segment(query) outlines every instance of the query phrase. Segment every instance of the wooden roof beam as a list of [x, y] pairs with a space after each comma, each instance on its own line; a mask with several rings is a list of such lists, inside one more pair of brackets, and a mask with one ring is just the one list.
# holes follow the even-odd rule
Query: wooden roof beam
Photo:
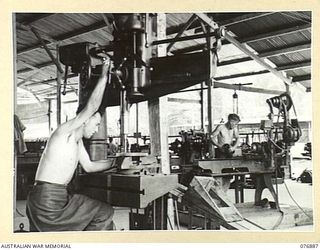
[[[218, 25], [229, 26], [239, 23], [244, 22], [255, 19], [259, 18], [276, 13], [277, 12], [257, 12], [259, 13], [254, 13], [246, 14], [233, 18], [220, 21], [221, 22], [217, 21]], [[172, 27], [168, 27], [167, 30], [167, 35], [172, 35], [179, 32], [185, 25], [185, 23]], [[198, 28], [202, 33], [202, 29], [199, 22], [194, 22], [189, 26], [187, 30], [195, 29], [196, 33]]]
[[[37, 85], [46, 84], [53, 82], [56, 82], [57, 80], [57, 78], [53, 78], [55, 79], [51, 79], [43, 81], [36, 82], [26, 85], [29, 87]], [[69, 79], [75, 77], [79, 76], [77, 75], [79, 74], [76, 74], [72, 73], [74, 74], [70, 74], [66, 77]]]
[[44, 88], [35, 92], [34, 93], [38, 95], [46, 95], [46, 93], [50, 91], [51, 93], [52, 91], [50, 90], [56, 89], [56, 86], [51, 86], [47, 88]]
[[[307, 43], [303, 44], [294, 46], [290, 46], [279, 49], [266, 51], [261, 53], [257, 54], [260, 58], [266, 58], [274, 56], [283, 55], [285, 54], [297, 52], [309, 49], [311, 48], [311, 44], [310, 43]], [[222, 61], [218, 63], [218, 66], [224, 66], [239, 63], [254, 60], [250, 57], [244, 57], [240, 58]]]
[[51, 61], [47, 63], [45, 63], [49, 65], [42, 64], [44, 65], [38, 65], [34, 66], [22, 60], [19, 60], [18, 58], [17, 63], [21, 64], [27, 68], [27, 69], [20, 70], [17, 72], [18, 74], [25, 73], [32, 71], [38, 72], [43, 75], [43, 76], [48, 77], [48, 74], [51, 76], [55, 76], [55, 75], [48, 73], [49, 74], [45, 73], [42, 70], [44, 67], [53, 65], [53, 62]]
[[[46, 18], [50, 16], [52, 16], [58, 13], [35, 13], [37, 14], [33, 14], [33, 15], [26, 18], [22, 21], [19, 22], [23, 24], [25, 25], [29, 25]], [[20, 13], [16, 13], [16, 15], [18, 14]]]
[[275, 56], [286, 54], [303, 51], [306, 50], [310, 50], [311, 48], [311, 43], [309, 42], [301, 44], [288, 46], [285, 47], [273, 50], [271, 50], [259, 53], [259, 57], [263, 58]]
[[[107, 26], [106, 25], [104, 21], [104, 20], [95, 23], [89, 26], [70, 32], [54, 37], [52, 38], [58, 41], [63, 41], [65, 40], [74, 38], [80, 35], [81, 35], [95, 31], [99, 30]], [[25, 53], [30, 52], [37, 49], [41, 47], [42, 45], [41, 43], [37, 44], [37, 45], [22, 49], [17, 52], [17, 55], [20, 55]], [[53, 44], [50, 42], [46, 42], [46, 44], [47, 46]]]
[[[225, 83], [214, 81], [214, 88], [222, 88], [226, 89], [239, 90], [249, 92], [268, 94], [272, 94], [277, 95], [281, 94], [285, 91], [266, 89], [253, 87], [241, 86], [240, 90], [239, 87], [239, 86], [227, 83]], [[190, 89], [178, 91], [178, 93], [191, 92], [195, 91], [206, 90], [209, 88], [206, 87], [202, 88]]]
[[[41, 36], [44, 40], [49, 41], [54, 44], [58, 42], [58, 41], [54, 39], [48, 34], [47, 33], [35, 28], [33, 28], [37, 30], [37, 31]], [[31, 31], [32, 26], [28, 25], [26, 25], [16, 22], [16, 25], [17, 29], [22, 29], [20, 30], [29, 31], [27, 32]]]
[[[66, 33], [56, 37], [51, 38], [57, 41], [61, 41], [74, 38], [75, 37], [84, 34], [99, 30], [107, 26], [106, 25], [106, 24], [104, 20], [95, 23], [89, 26], [79, 29], [75, 31]], [[267, 15], [273, 14], [273, 12], [266, 12], [268, 13], [248, 14], [239, 17], [228, 20], [223, 21], [221, 25], [228, 26], [236, 23], [243, 22], [257, 18]], [[186, 25], [184, 24], [171, 28], [167, 28], [167, 35], [171, 35], [177, 33]], [[17, 52], [17, 55], [22, 55], [20, 54], [26, 53], [39, 48], [42, 44], [37, 44], [37, 45], [22, 49]], [[194, 23], [189, 26], [189, 30], [196, 27], [200, 27], [198, 23]], [[45, 44], [50, 45], [51, 43], [52, 42], [48, 42]], [[28, 23], [29, 24], [32, 22]]]
[[[237, 78], [256, 75], [263, 74], [271, 72], [267, 69], [268, 70], [264, 70], [252, 72], [248, 72], [230, 75], [215, 77], [214, 79], [218, 81], [223, 80]], [[307, 61], [303, 62], [291, 64], [280, 66], [273, 69], [280, 73], [282, 71], [291, 70], [306, 67], [310, 67], [311, 65], [311, 61]]]
[[[242, 43], [237, 40], [228, 32], [226, 32], [224, 36], [225, 38], [240, 50], [244, 53], [246, 54], [259, 64], [275, 75], [287, 84], [291, 84], [292, 80], [288, 78], [281, 73], [277, 71], [277, 70], [273, 68], [262, 59], [252, 52], [245, 47]], [[198, 13], [197, 16], [215, 30], [216, 26], [215, 23], [205, 14], [201, 13]]]
[[21, 81], [17, 84], [17, 87], [19, 87], [23, 85], [27, 82], [29, 81], [34, 77], [39, 74], [40, 68], [39, 71], [35, 71], [30, 75]]
[[[264, 40], [272, 38], [276, 36], [290, 34], [288, 33], [293, 33], [302, 31], [311, 28], [311, 24], [303, 24], [305, 25], [298, 26], [294, 25], [289, 27], [268, 32], [261, 32], [261, 33], [250, 36], [251, 37], [238, 38], [239, 43], [249, 43], [261, 40]], [[200, 44], [187, 48], [174, 50], [170, 51], [174, 54], [177, 54], [186, 53], [203, 49], [205, 45], [205, 43], [201, 44]], [[226, 40], [223, 40], [223, 45], [230, 44], [230, 42]]]
[[256, 19], [270, 15], [275, 13], [277, 12], [260, 12], [258, 13], [252, 13], [246, 14], [230, 19], [219, 22], [217, 23], [221, 26], [226, 26], [226, 27], [243, 22], [245, 22]]
[[34, 98], [38, 101], [36, 102], [40, 102], [40, 100], [38, 96], [33, 90], [28, 88], [29, 87], [24, 86], [20, 86], [20, 88], [28, 92], [34, 97], [36, 97]]
[[58, 70], [61, 74], [65, 72], [64, 71], [61, 66], [59, 62], [58, 63], [58, 59], [54, 57], [54, 56], [50, 50], [47, 46], [45, 42], [42, 38], [40, 34], [38, 33], [36, 29], [32, 27], [31, 30], [35, 35], [39, 41], [40, 42], [47, 53], [56, 66]]
[[[18, 69], [17, 73], [20, 74], [26, 73], [31, 71], [34, 70], [42, 69], [46, 67], [51, 66], [55, 63], [51, 62], [53, 61], [49, 61], [47, 62], [33, 66], [29, 64], [29, 66], [24, 65], [28, 68], [19, 70]], [[17, 60], [20, 62], [22, 62], [22, 60]]]
[[239, 42], [244, 43], [249, 43], [258, 41], [272, 38], [284, 35], [286, 35], [302, 31], [309, 29], [311, 29], [311, 24], [309, 23], [301, 25], [296, 25], [289, 27], [281, 29], [268, 32], [263, 32], [263, 31], [259, 34], [254, 35], [250, 37], [239, 39]]
[[189, 104], [193, 103], [196, 104], [200, 104], [201, 102], [200, 100], [196, 100], [183, 98], [173, 98], [169, 97], [168, 100], [168, 102], [176, 102], [182, 104], [184, 103]]
[[[57, 94], [56, 90], [55, 92], [54, 90], [53, 92], [46, 94], [46, 97], [50, 98], [51, 97], [55, 97]], [[73, 92], [74, 93], [76, 92], [73, 90], [68, 90], [67, 89], [66, 94]]]
[[311, 80], [311, 74], [305, 74], [307, 75], [294, 76], [292, 80], [294, 82], [306, 81]]
[[311, 60], [307, 60], [305, 61], [294, 63], [289, 64], [285, 65], [279, 66], [276, 68], [278, 72], [279, 71], [283, 71], [299, 69], [309, 67], [311, 67]]

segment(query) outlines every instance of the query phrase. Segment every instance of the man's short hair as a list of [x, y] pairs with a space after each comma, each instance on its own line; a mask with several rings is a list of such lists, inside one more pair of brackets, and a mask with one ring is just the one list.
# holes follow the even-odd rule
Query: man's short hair
[[99, 113], [102, 118], [105, 112], [106, 107], [104, 105], [100, 105], [100, 106], [97, 112]]
[[231, 113], [233, 114], [229, 114], [228, 117], [228, 121], [232, 120], [240, 122], [240, 118], [237, 114]]

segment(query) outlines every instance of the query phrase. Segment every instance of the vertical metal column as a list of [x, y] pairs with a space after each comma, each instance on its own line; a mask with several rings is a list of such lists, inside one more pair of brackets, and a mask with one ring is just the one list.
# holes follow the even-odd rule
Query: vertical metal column
[[239, 176], [235, 175], [235, 203], [239, 203], [239, 191], [240, 193], [239, 186]]
[[[286, 163], [285, 163], [288, 168], [289, 172], [286, 176], [286, 172], [284, 175], [285, 179], [286, 177], [291, 179], [292, 175], [291, 162], [291, 151], [290, 153], [291, 146], [288, 145], [287, 148], [285, 159]], [[286, 86], [286, 93], [291, 97], [290, 85], [288, 84], [284, 85]], [[290, 115], [288, 110], [287, 118], [288, 122], [290, 119]], [[292, 81], [292, 78], [291, 79]]]
[[138, 135], [139, 131], [139, 105], [140, 104], [136, 103], [136, 142], [138, 146], [139, 144], [139, 139]]
[[129, 105], [128, 101], [126, 97], [127, 92], [125, 90], [121, 90], [120, 93], [120, 136], [121, 148], [121, 152], [124, 153], [128, 152], [127, 144], [127, 140], [129, 131]]

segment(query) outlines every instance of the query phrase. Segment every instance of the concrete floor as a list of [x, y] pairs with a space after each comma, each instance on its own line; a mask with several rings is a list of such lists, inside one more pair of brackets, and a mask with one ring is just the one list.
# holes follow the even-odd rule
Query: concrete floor
[[[301, 208], [313, 208], [313, 189], [312, 185], [298, 182], [295, 180], [287, 179], [289, 180], [285, 180], [285, 184], [278, 184], [279, 201], [282, 206], [291, 205], [297, 206], [296, 205], [297, 202]], [[18, 200], [16, 206], [17, 204], [17, 209], [14, 215], [14, 231], [19, 230], [19, 226], [22, 222], [24, 226], [23, 230], [29, 231], [29, 222], [26, 216], [25, 209], [26, 200]], [[124, 208], [116, 207], [115, 210], [114, 221], [116, 225], [117, 230], [129, 230], [129, 208]], [[294, 160], [292, 163], [292, 176], [296, 178], [301, 174], [303, 170], [307, 168], [312, 170], [312, 165], [310, 160], [305, 160]], [[254, 189], [245, 189], [244, 194], [244, 202], [254, 202]], [[286, 229], [283, 231], [313, 231], [313, 225], [308, 226], [302, 226], [291, 228]], [[262, 198], [266, 198], [271, 201], [274, 201], [269, 191], [265, 189], [262, 195]], [[235, 202], [234, 195], [234, 190], [230, 189], [227, 194], [231, 201]], [[290, 195], [288, 192], [289, 189]]]

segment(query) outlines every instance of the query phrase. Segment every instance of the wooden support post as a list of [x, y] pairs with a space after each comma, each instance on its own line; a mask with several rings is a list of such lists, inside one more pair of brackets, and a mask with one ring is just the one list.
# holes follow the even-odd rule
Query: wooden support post
[[[150, 136], [151, 148], [151, 154], [155, 156], [161, 156], [161, 164], [162, 172], [167, 174], [170, 173], [169, 159], [168, 144], [168, 129], [167, 112], [168, 98], [165, 96], [155, 100], [148, 101], [149, 119]], [[157, 39], [166, 38], [166, 14], [157, 14]], [[158, 46], [158, 56], [166, 56], [166, 44], [162, 44]]]
[[[13, 60], [14, 86], [14, 113], [16, 113], [17, 109], [17, 62], [17, 56], [16, 37], [16, 20], [15, 16], [14, 16], [12, 24], [13, 36]], [[15, 213], [16, 209], [17, 189], [17, 150], [18, 149], [14, 148], [14, 179], [13, 202], [13, 213]], [[14, 117], [12, 115], [11, 117], [12, 125]]]
[[[208, 109], [207, 108], [208, 116], [208, 132], [210, 136], [213, 131], [213, 115], [212, 98], [212, 94], [214, 86], [213, 87], [214, 83], [213, 78], [216, 72], [217, 64], [217, 57], [216, 52], [211, 50], [211, 45], [212, 47], [214, 40], [215, 42], [214, 38], [210, 37], [207, 41], [208, 42], [208, 46], [210, 45], [208, 53], [209, 53], [209, 62], [208, 60], [209, 74], [208, 79], [206, 83], [208, 87], [207, 101]], [[209, 152], [209, 156], [210, 158], [214, 158], [215, 156], [214, 145], [210, 144]], [[211, 28], [208, 28], [207, 32], [210, 32]]]
[[[162, 173], [170, 174], [169, 150], [168, 147], [168, 122], [167, 118], [168, 110], [168, 98], [166, 95], [155, 100], [148, 101], [149, 119], [150, 138], [151, 150], [151, 154], [154, 156], [161, 156], [161, 167]], [[166, 39], [166, 14], [158, 13], [157, 16], [157, 39]], [[167, 52], [167, 48], [166, 44], [162, 44], [157, 46], [157, 56], [166, 56]], [[174, 217], [172, 211], [174, 210], [173, 205], [173, 199], [168, 199], [167, 210], [171, 217], [169, 220], [174, 223]], [[169, 222], [167, 220], [167, 225]]]
[[51, 103], [52, 105], [51, 99], [47, 99], [48, 103], [48, 135], [50, 135], [51, 131]]
[[213, 123], [212, 106], [212, 93], [213, 89], [212, 87], [212, 83], [211, 79], [210, 79], [206, 81], [206, 83], [208, 87], [207, 92], [208, 90], [207, 96], [207, 100], [208, 108], [207, 106], [208, 118], [208, 133], [210, 134], [212, 133]]
[[[62, 73], [59, 69], [59, 67], [57, 67], [57, 99], [56, 97], [57, 105], [56, 104], [57, 112], [57, 128], [61, 123], [61, 94], [62, 78], [63, 70]], [[56, 46], [57, 56], [57, 62], [60, 66], [61, 67], [59, 60], [59, 45]]]
[[200, 109], [201, 121], [201, 129], [204, 129], [204, 121], [205, 123], [204, 116], [204, 90], [203, 92], [204, 88], [204, 84], [202, 81], [200, 91], [200, 101], [201, 109], [200, 107], [201, 111]]

